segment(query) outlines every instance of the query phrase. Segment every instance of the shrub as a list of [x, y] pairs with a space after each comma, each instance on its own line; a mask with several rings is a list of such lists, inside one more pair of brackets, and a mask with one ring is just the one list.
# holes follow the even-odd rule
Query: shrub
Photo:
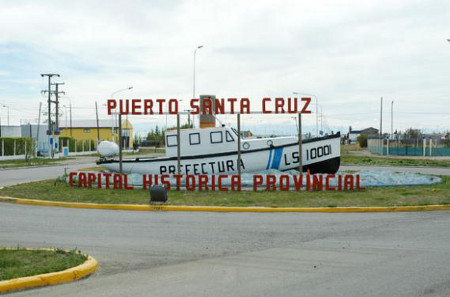
[[95, 151], [96, 149], [96, 143], [94, 140], [78, 140], [71, 137], [59, 137], [59, 143], [60, 151], [62, 151], [62, 146], [67, 146], [68, 143], [69, 145], [69, 151], [71, 152], [75, 152], [75, 144], [76, 146], [76, 152], [82, 152], [83, 150], [83, 141], [84, 143], [84, 151], [89, 151], [89, 141], [91, 142], [91, 151]]
[[[3, 155], [8, 156], [14, 155], [14, 144], [15, 146], [15, 154], [18, 155], [26, 155], [26, 158], [30, 157], [29, 156], [34, 154], [34, 147], [32, 144], [32, 139], [29, 137], [0, 137], [0, 146], [2, 145], [1, 142], [3, 141], [4, 150]], [[1, 146], [0, 149], [1, 151]]]
[[363, 148], [367, 147], [367, 136], [366, 134], [362, 134], [357, 137], [358, 144], [359, 142], [360, 147], [365, 147]]

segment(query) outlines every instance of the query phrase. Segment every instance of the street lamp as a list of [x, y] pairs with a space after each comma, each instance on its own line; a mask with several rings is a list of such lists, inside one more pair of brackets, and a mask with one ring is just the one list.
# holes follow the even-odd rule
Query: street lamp
[[[195, 87], [196, 71], [196, 54], [197, 50], [203, 48], [203, 45], [202, 45], [195, 47], [194, 53], [193, 70], [193, 95], [192, 99], [195, 99]], [[194, 115], [193, 117], [193, 124], [194, 122]]]
[[298, 126], [297, 117], [293, 117], [295, 116], [291, 117], [294, 121], [296, 125], [297, 131], [298, 134], [298, 128], [299, 130]]
[[67, 105], [63, 105], [63, 106], [65, 110], [65, 125], [67, 129], [68, 123], [68, 115], [67, 110], [68, 106]]
[[[133, 89], [133, 86], [132, 86], [125, 88], [117, 90], [118, 91], [114, 91], [111, 95], [111, 99], [113, 99], [115, 94], [125, 91]], [[115, 111], [113, 114], [112, 112], [113, 125], [117, 124], [116, 123], [116, 119], [114, 117]], [[112, 128], [114, 128], [113, 126]]]
[[[298, 152], [299, 162], [299, 166], [298, 171], [299, 169], [299, 174], [301, 175], [303, 171], [303, 166], [302, 157], [303, 159], [302, 152], [302, 123], [301, 110], [299, 110], [298, 113]], [[293, 92], [294, 95], [298, 95], [300, 93], [296, 92]]]
[[114, 96], [114, 95], [120, 92], [133, 89], [133, 86], [128, 87], [123, 89], [120, 89], [116, 91], [111, 94], [111, 100]]
[[[69, 110], [70, 122], [69, 120], [70, 126], [70, 137], [72, 137], [72, 112], [71, 97], [68, 96], [64, 96], [69, 99]], [[67, 110], [66, 112], [66, 123], [67, 121]], [[67, 122], [66, 125], [67, 127]]]
[[[123, 144], [122, 135], [122, 122], [121, 113], [119, 112], [118, 118], [119, 124], [118, 122], [119, 130], [119, 173], [121, 174], [123, 173], [122, 160], [122, 148]], [[111, 94], [111, 100], [114, 96], [114, 95], [118, 93], [123, 91], [130, 90], [134, 87], [132, 86], [130, 86], [130, 87], [122, 89], [120, 89], [116, 91]]]
[[183, 110], [188, 113], [188, 128], [192, 127], [191, 126], [190, 116], [192, 111], [194, 110], [191, 109], [185, 109], [187, 110]]
[[302, 95], [311, 96], [315, 98], [316, 104], [316, 136], [320, 135], [319, 134], [318, 125], [318, 97], [316, 95], [309, 93], [297, 92], [293, 92], [294, 95]]
[[203, 48], [203, 45], [196, 47], [194, 51], [194, 55], [193, 72], [193, 100], [195, 97], [195, 85], [196, 69], [196, 54], [197, 50]]
[[5, 105], [3, 105], [1, 106], [7, 108], [7, 119], [8, 127], [10, 125], [10, 121], [9, 110], [9, 106]]

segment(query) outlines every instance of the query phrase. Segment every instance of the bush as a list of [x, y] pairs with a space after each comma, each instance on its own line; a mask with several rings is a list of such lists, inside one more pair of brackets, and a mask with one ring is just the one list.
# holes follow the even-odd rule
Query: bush
[[[84, 151], [89, 151], [89, 141], [91, 142], [91, 151], [95, 151], [96, 149], [96, 143], [94, 140], [78, 140], [71, 137], [59, 137], [59, 143], [60, 151], [62, 151], [62, 146], [67, 146], [68, 143], [69, 145], [69, 151], [72, 152], [82, 152], [83, 150], [83, 141], [84, 143]], [[75, 143], [76, 145], [76, 151], [75, 148]]]
[[14, 155], [14, 143], [15, 145], [15, 155], [26, 155], [27, 159], [30, 155], [34, 155], [34, 147], [32, 144], [32, 139], [29, 137], [0, 137], [0, 151], [1, 149], [1, 142], [3, 141], [4, 150], [3, 155], [5, 156], [9, 156]]
[[359, 142], [360, 147], [362, 147], [366, 148], [367, 146], [367, 136], [366, 134], [362, 134], [357, 137], [358, 144]]

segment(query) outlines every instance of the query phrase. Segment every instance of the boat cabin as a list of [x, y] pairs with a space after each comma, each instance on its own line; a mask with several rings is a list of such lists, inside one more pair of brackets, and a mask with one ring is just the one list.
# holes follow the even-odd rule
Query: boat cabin
[[[214, 128], [191, 129], [180, 129], [181, 156], [187, 156], [208, 154], [235, 151], [237, 150], [238, 133], [235, 129], [228, 127], [212, 127]], [[166, 148], [166, 155], [169, 157], [177, 156], [177, 130], [171, 130], [166, 132], [165, 136]]]
[[[188, 156], [209, 155], [217, 153], [233, 152], [237, 152], [238, 133], [236, 129], [224, 126], [225, 127], [216, 127], [196, 129], [184, 129], [180, 130], [181, 156]], [[258, 149], [270, 148], [276, 146], [298, 142], [298, 137], [287, 136], [289, 137], [261, 138], [241, 138], [241, 150], [244, 151]], [[166, 157], [172, 157], [177, 156], [177, 130], [171, 130], [166, 132], [165, 136], [166, 146]]]

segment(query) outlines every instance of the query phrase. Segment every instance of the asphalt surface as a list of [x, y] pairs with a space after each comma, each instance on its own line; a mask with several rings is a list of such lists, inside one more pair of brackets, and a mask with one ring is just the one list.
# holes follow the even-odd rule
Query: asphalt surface
[[13, 185], [19, 183], [29, 182], [56, 178], [59, 176], [63, 175], [65, 171], [69, 172], [75, 170], [88, 167], [96, 166], [94, 159], [85, 157], [87, 159], [80, 159], [72, 160], [63, 164], [35, 167], [14, 168], [0, 169], [0, 186], [4, 186]]
[[[271, 296], [450, 296], [450, 212], [396, 213], [291, 213], [269, 214], [247, 213], [213, 213], [135, 212], [39, 207], [0, 203], [0, 246], [9, 246], [77, 248], [95, 257], [100, 262], [100, 268], [93, 276], [73, 283], [12, 293], [12, 296]], [[78, 160], [68, 164], [47, 167], [0, 170], [0, 185], [52, 178], [74, 169], [93, 166], [92, 160]], [[448, 172], [447, 168], [432, 168], [423, 173], [440, 174]], [[415, 167], [402, 167], [406, 170], [416, 170]], [[391, 169], [399, 172], [401, 167]]]
[[0, 246], [12, 246], [77, 248], [95, 257], [101, 263], [98, 272], [86, 279], [72, 283], [12, 293], [11, 296], [201, 296], [428, 296], [450, 296], [450, 212], [392, 213], [345, 213], [341, 214], [299, 213], [266, 214], [250, 213], [207, 213], [139, 212], [75, 209], [25, 206], [0, 203]]

